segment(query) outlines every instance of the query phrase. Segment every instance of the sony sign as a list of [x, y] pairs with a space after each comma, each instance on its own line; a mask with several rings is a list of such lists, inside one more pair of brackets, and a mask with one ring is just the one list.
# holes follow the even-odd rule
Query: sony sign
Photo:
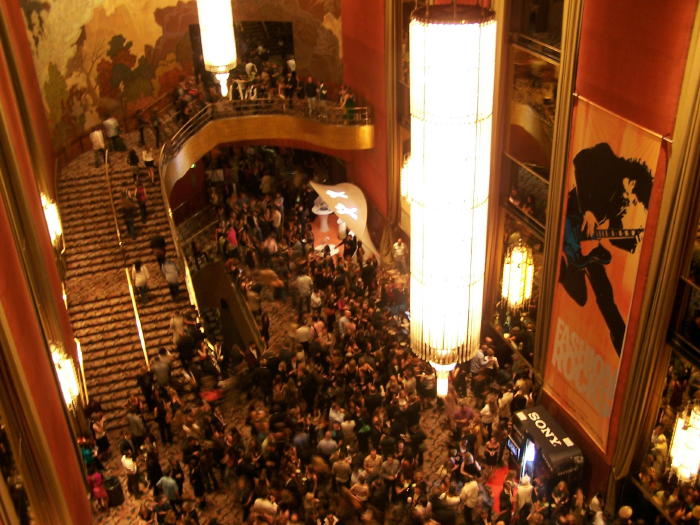
[[549, 441], [552, 446], [557, 447], [564, 444], [568, 447], [573, 446], [573, 443], [570, 438], [566, 437], [560, 440], [552, 430], [536, 411], [528, 414], [529, 418], [540, 431]]

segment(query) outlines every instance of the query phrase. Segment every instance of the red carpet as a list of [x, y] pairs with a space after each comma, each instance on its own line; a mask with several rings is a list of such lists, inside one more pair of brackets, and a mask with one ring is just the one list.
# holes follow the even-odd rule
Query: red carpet
[[486, 484], [490, 487], [493, 498], [493, 513], [495, 517], [500, 513], [499, 496], [500, 496], [505, 478], [508, 472], [508, 468], [505, 465], [494, 470], [489, 480]]

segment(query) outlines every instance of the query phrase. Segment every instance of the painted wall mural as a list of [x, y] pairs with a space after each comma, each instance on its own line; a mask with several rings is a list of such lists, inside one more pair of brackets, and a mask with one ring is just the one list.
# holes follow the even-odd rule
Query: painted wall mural
[[[33, 49], [34, 60], [48, 115], [54, 147], [59, 148], [100, 122], [106, 112], [119, 116], [130, 114], [146, 106], [175, 87], [181, 76], [193, 74], [193, 62], [188, 27], [198, 22], [195, 0], [20, 0]], [[238, 0], [234, 7], [234, 20], [239, 21], [287, 21], [293, 24], [297, 70], [336, 84], [342, 81], [340, 22], [340, 0]]]

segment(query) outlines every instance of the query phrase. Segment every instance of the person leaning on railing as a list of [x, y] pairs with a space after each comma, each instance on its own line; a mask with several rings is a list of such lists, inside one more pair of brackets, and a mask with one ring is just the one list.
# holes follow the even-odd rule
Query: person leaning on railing
[[346, 109], [344, 119], [348, 121], [353, 120], [355, 113], [354, 109], [356, 105], [354, 95], [348, 86], [344, 85], [341, 88], [338, 109]]

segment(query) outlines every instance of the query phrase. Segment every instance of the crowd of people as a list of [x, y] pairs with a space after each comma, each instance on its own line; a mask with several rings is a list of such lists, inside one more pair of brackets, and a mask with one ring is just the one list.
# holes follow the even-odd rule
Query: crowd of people
[[[80, 441], [96, 508], [108, 507], [104, 469], [114, 455], [132, 498], [152, 493], [141, 505], [139, 523], [217, 523], [201, 517], [214, 513], [211, 494], [227, 490], [227, 505], [239, 508], [243, 523], [315, 524], [356, 523], [474, 524], [605, 523], [598, 496], [588, 502], [581, 491], [563, 481], [553, 486], [542, 476], [518, 478], [505, 444], [513, 413], [533, 403], [538, 391], [529, 367], [517, 365], [488, 337], [471, 361], [458, 366], [452, 374], [450, 392], [445, 400], [437, 398], [435, 370], [411, 352], [408, 340], [407, 245], [400, 240], [393, 245], [395, 263], [382, 264], [349, 233], [335, 245], [316, 246], [310, 210], [316, 196], [305, 181], [319, 163], [302, 154], [305, 173], [289, 174], [286, 164], [300, 159], [292, 153], [271, 148], [252, 147], [217, 156], [217, 163], [237, 166], [209, 188], [209, 197], [219, 219], [210, 250], [192, 247], [193, 267], [208, 258], [220, 257], [241, 289], [259, 326], [264, 348], [228, 346], [204, 330], [194, 309], [172, 316], [173, 348], [162, 348], [149, 369], [144, 367], [135, 379], [142, 394], [130, 398], [125, 417], [126, 431], [112, 444], [99, 406], [91, 406], [91, 434]], [[232, 407], [221, 387], [231, 376], [247, 407]], [[432, 441], [425, 415], [448, 429], [446, 443]], [[294, 324], [283, 327], [273, 318], [280, 309], [292, 309]], [[245, 409], [244, 425], [231, 415]], [[183, 373], [174, 374], [176, 360], [181, 362]]]
[[[328, 86], [323, 79], [315, 79], [310, 75], [304, 75], [297, 72], [296, 61], [291, 54], [283, 63], [273, 60], [268, 56], [255, 50], [241, 64], [237, 69], [231, 71], [228, 81], [229, 89], [229, 97], [233, 100], [256, 100], [261, 99], [272, 100], [276, 99], [284, 101], [286, 110], [300, 109], [309, 115], [322, 117], [327, 115], [331, 99]], [[355, 106], [355, 98], [349, 87], [343, 85], [337, 94], [339, 108], [345, 108], [349, 110]]]
[[[282, 101], [285, 110], [299, 112], [317, 118], [327, 118], [330, 108], [343, 109], [350, 115], [357, 103], [355, 95], [347, 85], [339, 86], [329, 85], [326, 81], [298, 71], [294, 55], [283, 57], [278, 55], [272, 56], [261, 45], [249, 52], [238, 62], [238, 66], [230, 71], [227, 83], [227, 98], [234, 101], [239, 100], [255, 101], [253, 100]], [[180, 95], [187, 99], [197, 98], [211, 102], [217, 101], [220, 96], [219, 87], [213, 76], [207, 72], [202, 70], [199, 76], [207, 88], [203, 94], [197, 91], [195, 81], [183, 81], [189, 84]], [[196, 107], [182, 103], [181, 120], [186, 120]]]
[[663, 508], [671, 518], [680, 523], [696, 523], [700, 518], [700, 492], [696, 484], [681, 483], [670, 467], [669, 455], [671, 442], [677, 417], [687, 412], [688, 407], [700, 397], [700, 369], [683, 358], [675, 356], [667, 372], [666, 385], [663, 395], [663, 400], [657, 424], [653, 430], [648, 451], [637, 474], [637, 480], [652, 496], [658, 507]]

